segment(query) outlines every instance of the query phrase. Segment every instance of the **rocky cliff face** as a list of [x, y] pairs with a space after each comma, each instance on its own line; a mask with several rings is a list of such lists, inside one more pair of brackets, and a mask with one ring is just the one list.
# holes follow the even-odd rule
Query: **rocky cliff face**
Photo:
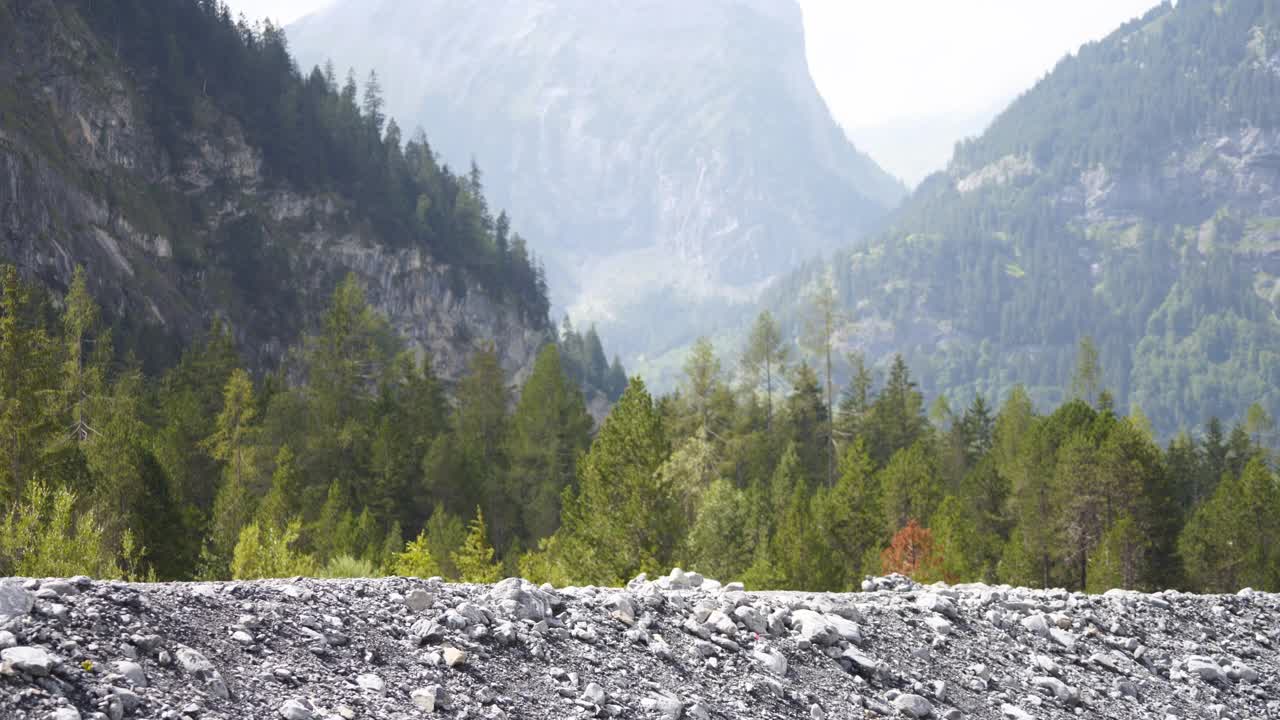
[[14, 720], [101, 718], [280, 718], [287, 720], [424, 717], [545, 719], [575, 717], [734, 719], [988, 718], [992, 720], [1262, 718], [1280, 714], [1279, 596], [1249, 592], [1220, 596], [1112, 591], [1102, 596], [984, 586], [920, 586], [900, 576], [867, 580], [863, 594], [754, 593], [675, 570], [654, 582], [641, 576], [624, 588], [551, 588], [512, 578], [494, 586], [464, 586], [412, 579], [142, 585], [88, 580], [4, 580], [0, 590], [0, 714]]
[[514, 303], [494, 300], [468, 276], [435, 260], [427, 251], [390, 242], [369, 227], [358, 207], [333, 194], [302, 194], [265, 178], [260, 151], [247, 143], [235, 117], [209, 103], [194, 126], [176, 129], [193, 151], [180, 158], [170, 157], [156, 136], [175, 129], [154, 127], [147, 116], [147, 83], [93, 36], [70, 4], [31, 2], [5, 8], [13, 24], [0, 32], [0, 256], [57, 291], [66, 287], [75, 266], [84, 265], [100, 303], [129, 339], [174, 347], [207, 328], [214, 316], [229, 320], [245, 353], [256, 367], [272, 367], [318, 316], [337, 281], [352, 271], [364, 282], [370, 299], [414, 348], [429, 351], [443, 377], [457, 378], [476, 342], [494, 341], [509, 372], [523, 372], [547, 335], [545, 319], [528, 320]]
[[851, 145], [831, 118], [808, 73], [799, 7], [790, 0], [712, 0], [708, 2], [551, 0], [462, 4], [440, 0], [414, 3], [342, 1], [288, 28], [291, 45], [307, 65], [331, 59], [342, 68], [376, 69], [389, 92], [392, 113], [425, 126], [434, 147], [456, 165], [476, 159], [495, 198], [544, 252], [557, 305], [570, 310], [577, 322], [598, 321], [607, 344], [630, 356], [660, 352], [676, 342], [712, 329], [701, 311], [754, 298], [759, 287], [784, 269], [857, 238], [904, 195], [904, 188]]

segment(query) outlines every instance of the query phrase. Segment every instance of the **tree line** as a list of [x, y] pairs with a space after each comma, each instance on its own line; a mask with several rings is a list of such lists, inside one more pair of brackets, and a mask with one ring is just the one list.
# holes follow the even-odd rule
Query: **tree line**
[[853, 379], [839, 389], [822, 369], [834, 347], [832, 305], [819, 294], [805, 341], [793, 343], [764, 312], [731, 369], [704, 339], [689, 356], [679, 390], [656, 398], [634, 377], [596, 433], [556, 342], [543, 348], [517, 399], [491, 348], [479, 348], [450, 400], [427, 359], [408, 352], [350, 278], [339, 286], [322, 321], [292, 353], [284, 371], [255, 379], [241, 367], [231, 334], [218, 323], [163, 376], [146, 379], [131, 362], [114, 360], [110, 337], [79, 273], [60, 308], [6, 267], [0, 275], [0, 504], [0, 573], [23, 575], [88, 574], [166, 579], [401, 574], [485, 582], [516, 574], [548, 582], [614, 584], [677, 564], [757, 588], [856, 589], [865, 574], [904, 571], [922, 580], [987, 581], [1088, 590], [1175, 587], [1206, 591], [1280, 588], [1280, 491], [1266, 444], [1273, 422], [1257, 405], [1230, 431], [1211, 418], [1199, 438], [1184, 433], [1160, 447], [1139, 409], [1121, 416], [1104, 386], [1096, 348], [1082, 340], [1067, 403], [1042, 414], [1017, 386], [996, 408], [980, 395], [958, 410], [942, 399], [927, 405], [901, 356], [882, 373], [852, 355]]
[[4, 460], [0, 491], [4, 522], [0, 551], [0, 574], [45, 575], [86, 574], [170, 579], [252, 577], [303, 573], [365, 575], [401, 570], [473, 579], [501, 571], [497, 559], [514, 557], [559, 526], [560, 492], [573, 481], [576, 459], [588, 446], [592, 424], [578, 386], [565, 374], [556, 342], [541, 350], [517, 399], [492, 346], [476, 348], [468, 371], [449, 397], [427, 358], [408, 351], [351, 276], [339, 285], [320, 323], [289, 355], [281, 371], [254, 379], [242, 365], [230, 329], [218, 322], [161, 377], [145, 377], [129, 354], [121, 361], [80, 270], [61, 304], [21, 281], [14, 267], [5, 267], [0, 312], [0, 452]]

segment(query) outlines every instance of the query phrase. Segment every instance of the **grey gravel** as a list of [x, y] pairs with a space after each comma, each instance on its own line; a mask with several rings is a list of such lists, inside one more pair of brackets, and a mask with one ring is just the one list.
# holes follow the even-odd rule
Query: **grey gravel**
[[905, 717], [1064, 720], [1068, 718], [1280, 718], [1280, 596], [1254, 592], [1206, 597], [1167, 591], [1152, 595], [1115, 591], [1100, 596], [977, 585], [923, 587], [901, 576], [867, 579], [864, 593], [746, 593], [739, 586], [679, 571], [655, 580], [641, 576], [622, 588], [551, 588], [513, 579], [489, 587], [418, 579], [308, 580], [153, 585], [88, 581], [0, 580], [0, 601], [9, 612], [0, 622], [0, 718], [16, 720], [154, 718], [158, 720], [481, 718], [842, 719]]

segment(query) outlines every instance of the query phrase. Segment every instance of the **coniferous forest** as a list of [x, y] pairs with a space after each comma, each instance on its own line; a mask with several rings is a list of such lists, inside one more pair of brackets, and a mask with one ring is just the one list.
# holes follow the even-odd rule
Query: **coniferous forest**
[[321, 322], [296, 349], [286, 372], [255, 378], [243, 368], [231, 336], [217, 324], [162, 377], [144, 378], [134, 362], [119, 358], [80, 273], [60, 311], [9, 267], [4, 273], [0, 353], [5, 516], [0, 531], [0, 573], [34, 576], [87, 574], [165, 579], [402, 574], [488, 582], [513, 574], [558, 584], [614, 584], [676, 564], [758, 588], [851, 589], [870, 573], [905, 572], [920, 580], [988, 581], [1089, 590], [1177, 587], [1208, 591], [1280, 588], [1280, 495], [1265, 442], [1273, 422], [1256, 406], [1230, 430], [1210, 418], [1201, 437], [1181, 435], [1161, 447], [1140, 411], [1121, 416], [1113, 408], [1091, 340], [1082, 340], [1068, 403], [1041, 413], [1017, 387], [997, 405], [978, 395], [962, 409], [925, 401], [900, 358], [882, 378], [854, 357], [855, 375], [847, 387], [833, 388], [823, 367], [831, 339], [823, 330], [821, 301], [803, 354], [784, 343], [771, 316], [762, 313], [740, 357], [720, 359], [705, 340], [690, 354], [679, 391], [656, 398], [634, 377], [597, 432], [556, 342], [544, 347], [517, 399], [489, 348], [478, 350], [451, 403], [429, 362], [409, 355], [352, 279], [340, 284]]
[[[1081, 157], [1037, 129], [1073, 112], [1084, 135], [1115, 120], [1084, 94], [1042, 116], [1023, 111], [1004, 116], [988, 139], [960, 144], [956, 157], [975, 167], [972, 192], [918, 193], [898, 220], [921, 231], [840, 255], [830, 272], [815, 265], [774, 286], [779, 316], [761, 312], [740, 345], [719, 353], [706, 337], [693, 344], [674, 390], [657, 394], [608, 356], [594, 325], [553, 324], [544, 269], [505, 213], [488, 208], [479, 168], [457, 175], [439, 160], [422, 131], [406, 142], [384, 109], [377, 74], [339, 81], [331, 68], [299, 71], [279, 27], [239, 23], [215, 0], [0, 3], [0, 44], [11, 50], [18, 22], [66, 33], [48, 46], [80, 49], [145, 112], [139, 141], [117, 116], [73, 142], [40, 128], [45, 104], [21, 101], [22, 83], [0, 73], [0, 160], [34, 187], [4, 198], [62, 193], [49, 208], [90, 207], [92, 243], [72, 244], [86, 228], [59, 221], [17, 243], [5, 224], [0, 269], [0, 575], [114, 577], [165, 580], [404, 575], [486, 583], [515, 574], [543, 583], [614, 585], [676, 565], [756, 589], [852, 590], [868, 575], [901, 572], [921, 581], [978, 581], [1101, 592], [1110, 588], [1280, 591], [1280, 485], [1275, 468], [1273, 308], [1270, 273], [1242, 285], [1234, 265], [1269, 259], [1274, 222], [1240, 223], [1226, 210], [1181, 228], [1138, 225], [1114, 263], [1059, 242], [1056, 209], [1038, 193], [1088, 163], [1141, 164], [1141, 135], [1092, 146]], [[524, 366], [510, 374], [500, 345], [461, 323], [433, 332], [468, 355], [465, 373], [445, 378], [426, 345], [395, 326], [365, 280], [381, 274], [390, 288], [416, 270], [389, 261], [367, 273], [316, 281], [289, 253], [321, 252], [287, 235], [317, 232], [325, 217], [269, 224], [271, 193], [324, 198], [344, 224], [333, 232], [360, 258], [411, 247], [455, 280], [441, 305], [460, 316], [467, 291], [519, 319], [489, 337], [535, 338]], [[852, 324], [911, 328], [913, 319], [942, 313], [967, 344], [904, 351], [885, 364], [847, 350]], [[212, 150], [195, 147], [224, 122], [261, 162], [244, 188], [175, 180]], [[1262, 32], [1242, 75], [1230, 77], [1235, 119], [1267, 124], [1275, 80], [1246, 85], [1273, 62]], [[194, 338], [164, 327], [172, 346], [149, 341], [136, 312], [152, 289], [207, 323]], [[1121, 117], [1221, 118], [1209, 91], [1185, 98], [1168, 89], [1167, 105], [1138, 103]], [[111, 137], [133, 140], [160, 180], [131, 186]], [[1140, 356], [1184, 383], [1177, 398], [1133, 380], [1133, 337]], [[1260, 328], [1198, 343], [1190, 360], [1170, 348], [1214, 327], [1213, 313]], [[1107, 317], [1110, 303], [1145, 307], [1142, 329], [1112, 317], [1095, 341], [1080, 318]], [[290, 338], [266, 363], [232, 319], [283, 327], [251, 337]], [[1017, 170], [1024, 154], [1045, 172], [1031, 194], [982, 168]], [[1106, 59], [1102, 45], [1063, 66], [1080, 87]], [[55, 215], [46, 205], [0, 204], [0, 219]], [[887, 298], [879, 317], [852, 317], [866, 288]], [[1242, 260], [1213, 245], [1249, 237], [1261, 244]], [[1189, 44], [1247, 32], [1205, 23]], [[325, 307], [298, 307], [307, 284], [324, 288]], [[914, 266], [929, 278], [913, 287], [885, 274]], [[1000, 283], [987, 285], [975, 271], [950, 282], [958, 267], [990, 267]], [[987, 337], [1036, 346], [1009, 359]], [[1215, 356], [1212, 384], [1192, 372], [1204, 353]], [[1271, 10], [1240, 0], [1236, 15], [1269, 19]], [[1000, 365], [1001, 383], [980, 383], [976, 370]], [[1175, 39], [1210, 7], [1165, 28]], [[926, 397], [916, 372], [947, 390]], [[1190, 242], [1176, 268], [1166, 246]], [[1237, 422], [1189, 415], [1208, 406]], [[112, 233], [155, 250], [121, 249]], [[995, 222], [998, 207], [1014, 208], [1013, 222]], [[1026, 245], [1026, 262], [1007, 255], [1012, 244]], [[358, 225], [381, 245], [353, 241]]]

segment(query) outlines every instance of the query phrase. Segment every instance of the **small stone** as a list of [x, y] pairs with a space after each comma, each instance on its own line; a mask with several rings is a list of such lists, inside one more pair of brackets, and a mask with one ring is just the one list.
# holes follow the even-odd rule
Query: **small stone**
[[311, 720], [313, 717], [313, 711], [300, 701], [295, 699], [289, 699], [282, 704], [279, 711], [280, 716], [287, 720]]
[[62, 707], [54, 710], [49, 716], [49, 720], [81, 720], [81, 713], [75, 708]]
[[422, 589], [414, 589], [405, 595], [404, 600], [404, 604], [412, 611], [416, 613], [422, 612], [433, 606], [434, 602], [434, 596], [430, 593]]
[[786, 675], [788, 664], [787, 658], [778, 651], [770, 649], [761, 648], [754, 651], [753, 656], [765, 669], [773, 674], [781, 677]]
[[943, 617], [936, 615], [931, 615], [925, 618], [925, 623], [937, 634], [941, 636], [949, 635], [953, 629], [952, 623]]
[[368, 673], [357, 676], [356, 681], [358, 686], [364, 690], [380, 693], [385, 689], [385, 684], [382, 678], [374, 674]]
[[0, 660], [10, 665], [15, 669], [33, 676], [40, 677], [48, 676], [55, 664], [54, 658], [44, 649], [35, 647], [17, 646], [0, 651]]
[[25, 588], [19, 580], [11, 580], [0, 581], [0, 621], [29, 614], [34, 606], [34, 594]]
[[146, 675], [141, 665], [135, 662], [129, 661], [117, 661], [112, 664], [113, 671], [122, 676], [135, 688], [147, 688], [147, 683]]
[[466, 663], [468, 659], [467, 652], [452, 647], [448, 647], [443, 650], [443, 657], [445, 665], [450, 668], [454, 668]]
[[17, 640], [15, 635], [9, 631], [0, 631], [0, 650], [1, 650], [13, 647], [17, 645]]
[[607, 696], [605, 690], [597, 683], [591, 681], [584, 689], [581, 696], [583, 700], [598, 706], [604, 705]]
[[891, 700], [893, 706], [902, 714], [911, 718], [928, 718], [933, 712], [932, 705], [929, 701], [920, 695], [910, 694], [901, 694]]
[[254, 641], [253, 637], [247, 632], [243, 630], [238, 630], [232, 634], [232, 640], [242, 645], [252, 645]]
[[410, 693], [411, 700], [416, 707], [428, 713], [434, 712], [438, 709], [446, 709], [449, 704], [449, 697], [447, 691], [438, 684], [416, 689]]
[[1023, 627], [1037, 635], [1044, 637], [1048, 637], [1050, 629], [1049, 624], [1044, 615], [1038, 614], [1034, 614], [1026, 617], [1020, 621]]
[[1034, 717], [1017, 706], [1006, 703], [1001, 705], [1001, 717], [1009, 720], [1035, 720]]

